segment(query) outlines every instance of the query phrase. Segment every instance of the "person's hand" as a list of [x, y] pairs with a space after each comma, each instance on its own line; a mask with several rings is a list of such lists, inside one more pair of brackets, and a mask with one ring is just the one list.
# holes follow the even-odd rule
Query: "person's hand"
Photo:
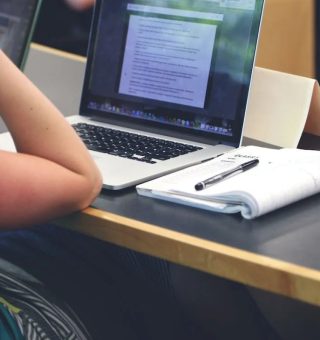
[[65, 1], [69, 6], [75, 10], [80, 11], [82, 11], [88, 9], [94, 5], [95, 1], [96, 0], [65, 0]]

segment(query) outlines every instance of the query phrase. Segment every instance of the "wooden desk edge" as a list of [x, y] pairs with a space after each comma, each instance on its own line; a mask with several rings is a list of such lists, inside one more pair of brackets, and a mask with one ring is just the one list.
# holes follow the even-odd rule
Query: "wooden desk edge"
[[320, 271], [307, 268], [235, 248], [227, 246], [163, 228], [92, 208], [88, 208], [82, 212], [70, 215], [56, 221], [56, 224], [114, 244], [128, 248], [202, 271], [254, 287], [320, 306]]
[[31, 43], [30, 45], [31, 49], [39, 51], [45, 53], [68, 59], [85, 63], [86, 62], [86, 58], [82, 56], [75, 54], [67, 52], [57, 49], [39, 44], [35, 43]]

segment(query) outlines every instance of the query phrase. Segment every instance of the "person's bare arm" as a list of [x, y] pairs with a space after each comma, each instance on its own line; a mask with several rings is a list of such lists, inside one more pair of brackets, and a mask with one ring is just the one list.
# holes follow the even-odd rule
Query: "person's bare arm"
[[87, 150], [74, 131], [54, 105], [11, 63], [1, 50], [0, 53], [0, 113], [12, 136], [18, 152], [14, 153], [0, 151], [0, 227], [10, 227], [28, 225], [41, 222], [88, 206], [100, 191], [101, 187], [101, 176]]

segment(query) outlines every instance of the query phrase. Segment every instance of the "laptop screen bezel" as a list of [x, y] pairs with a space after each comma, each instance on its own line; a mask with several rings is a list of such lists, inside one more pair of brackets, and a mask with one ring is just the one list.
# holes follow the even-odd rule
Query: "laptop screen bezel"
[[87, 61], [81, 97], [80, 107], [79, 111], [80, 115], [100, 121], [130, 128], [138, 129], [154, 133], [158, 133], [170, 136], [213, 145], [218, 144], [224, 144], [236, 147], [240, 145], [242, 138], [244, 121], [250, 90], [251, 81], [255, 60], [263, 14], [265, 0], [261, 0], [262, 6], [256, 33], [255, 35], [251, 33], [249, 42], [254, 44], [255, 48], [253, 57], [251, 61], [244, 66], [251, 71], [249, 75], [250, 81], [248, 86], [243, 85], [241, 91], [244, 91], [240, 97], [247, 98], [242, 114], [237, 117], [236, 121], [237, 127], [236, 132], [232, 137], [215, 134], [211, 132], [205, 132], [196, 130], [186, 129], [182, 127], [173, 126], [156, 122], [144, 120], [143, 121], [120, 115], [113, 115], [112, 113], [100, 112], [93, 110], [87, 109], [87, 93], [89, 93], [89, 85], [91, 74], [91, 68], [94, 58], [94, 53], [96, 45], [95, 39], [98, 32], [98, 25], [100, 18], [100, 13], [102, 2], [108, 0], [97, 0], [94, 8], [87, 54]]
[[[4, 51], [8, 56], [15, 64], [18, 67], [22, 70], [24, 69], [25, 65], [28, 55], [30, 44], [32, 40], [33, 35], [36, 24], [40, 10], [42, 2], [42, 0], [37, 0], [32, 3], [32, 7], [29, 14], [30, 15], [26, 18], [27, 20], [27, 24], [25, 28], [25, 34], [22, 36], [21, 34], [21, 41], [17, 42], [15, 41], [16, 45], [17, 43], [21, 49], [21, 52], [18, 57], [14, 57], [4, 50]], [[30, 4], [31, 6], [31, 1]]]
[[28, 56], [29, 50], [33, 35], [36, 25], [42, 3], [42, 0], [37, 0], [37, 1], [33, 9], [31, 19], [29, 22], [28, 29], [28, 34], [26, 34], [23, 45], [23, 52], [19, 61], [19, 66], [23, 71]]

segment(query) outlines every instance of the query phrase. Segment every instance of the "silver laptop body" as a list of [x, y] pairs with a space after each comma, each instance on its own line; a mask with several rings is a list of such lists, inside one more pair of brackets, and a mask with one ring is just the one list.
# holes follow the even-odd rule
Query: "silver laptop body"
[[111, 128], [120, 131], [130, 132], [143, 135], [186, 144], [190, 144], [201, 147], [202, 150], [186, 154], [163, 161], [154, 159], [155, 163], [149, 163], [128, 158], [90, 150], [90, 151], [102, 174], [104, 188], [116, 190], [132, 186], [145, 181], [190, 165], [195, 164], [214, 157], [227, 151], [232, 149], [232, 147], [221, 144], [213, 146], [204, 144], [153, 133], [146, 132], [123, 127], [112, 124], [100, 123], [78, 116], [66, 117], [71, 124], [80, 123], [86, 123]]
[[80, 111], [80, 115], [68, 118], [72, 124], [83, 122], [90, 125], [97, 125], [195, 146], [197, 150], [164, 160], [141, 156], [140, 154], [116, 155], [98, 151], [93, 147], [91, 152], [103, 175], [104, 189], [122, 189], [188, 166], [205, 161], [240, 145], [243, 125], [263, 8], [263, 0], [193, 0], [97, 0], [94, 11]]
[[[104, 189], [116, 190], [126, 188], [179, 169], [211, 159], [240, 145], [243, 125], [263, 8], [263, 0], [178, 0], [97, 0], [94, 12], [79, 114], [67, 118], [82, 137], [102, 173]], [[166, 140], [171, 151], [172, 142], [178, 143], [178, 150], [167, 157], [152, 154], [145, 155], [134, 147], [131, 153], [108, 149], [102, 151], [88, 140], [88, 134], [104, 136], [104, 127], [122, 136], [129, 132], [134, 134], [135, 143], [141, 147], [140, 136]], [[133, 145], [125, 139], [121, 146]]]

